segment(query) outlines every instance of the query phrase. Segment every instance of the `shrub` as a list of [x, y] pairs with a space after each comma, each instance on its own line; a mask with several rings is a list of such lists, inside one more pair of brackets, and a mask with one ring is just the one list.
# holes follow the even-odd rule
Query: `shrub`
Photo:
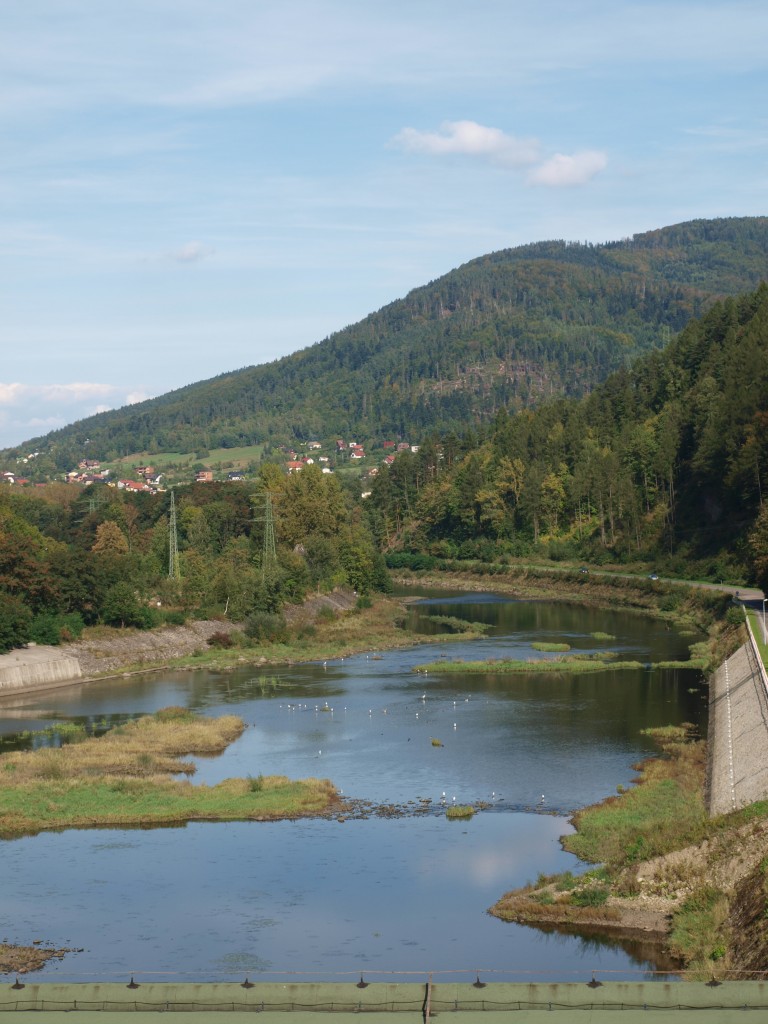
[[257, 777], [249, 776], [247, 777], [248, 787], [251, 792], [262, 792], [264, 785], [264, 778], [261, 772]]
[[162, 618], [167, 625], [175, 625], [180, 626], [185, 624], [187, 620], [186, 614], [182, 611], [178, 610], [170, 610], [162, 613]]
[[231, 648], [233, 645], [233, 640], [229, 633], [224, 631], [217, 631], [207, 638], [207, 642], [210, 647], [225, 648]]
[[19, 599], [10, 595], [0, 593], [0, 652], [23, 646], [31, 640], [31, 632], [32, 614], [28, 607]]
[[260, 642], [283, 643], [287, 641], [288, 637], [286, 621], [282, 615], [263, 611], [258, 611], [251, 614], [246, 621], [244, 631], [247, 636]]
[[64, 615], [52, 613], [40, 613], [34, 617], [31, 626], [30, 639], [38, 644], [55, 645], [78, 638], [82, 633], [84, 626], [83, 620], [79, 613]]
[[726, 613], [726, 621], [729, 625], [738, 626], [744, 624], [744, 612], [742, 608], [738, 607], [730, 607]]
[[575, 890], [570, 897], [570, 904], [582, 907], [596, 907], [603, 906], [607, 901], [611, 891], [606, 887], [599, 886]]

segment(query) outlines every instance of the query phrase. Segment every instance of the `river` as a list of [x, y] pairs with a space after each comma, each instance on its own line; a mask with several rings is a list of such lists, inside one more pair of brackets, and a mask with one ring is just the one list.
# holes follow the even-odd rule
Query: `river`
[[[157, 980], [230, 980], [245, 974], [271, 979], [330, 980], [354, 974], [401, 979], [427, 972], [463, 979], [478, 971], [504, 980], [579, 979], [594, 970], [625, 979], [669, 967], [644, 945], [544, 932], [495, 920], [485, 911], [503, 892], [545, 873], [584, 868], [559, 846], [572, 811], [631, 783], [634, 764], [654, 750], [642, 728], [687, 721], [706, 729], [706, 688], [698, 672], [675, 670], [601, 672], [575, 676], [416, 674], [413, 666], [438, 659], [541, 658], [531, 645], [536, 641], [565, 642], [578, 652], [610, 650], [643, 663], [686, 658], [691, 639], [640, 616], [555, 603], [441, 592], [412, 607], [408, 626], [425, 631], [435, 628], [431, 615], [455, 616], [488, 624], [487, 636], [473, 642], [448, 642], [357, 656], [336, 662], [226, 673], [171, 671], [70, 687], [0, 705], [0, 731], [6, 735], [68, 719], [96, 726], [177, 703], [210, 714], [237, 713], [249, 724], [244, 734], [220, 758], [196, 758], [200, 783], [258, 773], [328, 777], [349, 797], [429, 810], [399, 817], [264, 823], [193, 823], [181, 828], [73, 830], [4, 842], [0, 864], [0, 932], [5, 939], [25, 945], [38, 938], [57, 946], [83, 948], [30, 977], [53, 981], [119, 980], [130, 975]], [[470, 821], [448, 821], [443, 808], [455, 802], [485, 805]]]

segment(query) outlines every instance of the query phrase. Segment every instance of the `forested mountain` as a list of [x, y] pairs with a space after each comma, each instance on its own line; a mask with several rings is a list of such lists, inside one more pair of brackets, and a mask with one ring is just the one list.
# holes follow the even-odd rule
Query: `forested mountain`
[[559, 558], [581, 558], [596, 561], [653, 560], [682, 575], [737, 579], [746, 571], [759, 583], [768, 586], [768, 285], [762, 284], [755, 292], [716, 303], [703, 317], [690, 323], [665, 349], [644, 355], [630, 370], [620, 369], [581, 401], [551, 400], [537, 409], [511, 417], [503, 409], [478, 439], [434, 439], [414, 455], [399, 455], [391, 470], [375, 477], [368, 507], [378, 535], [388, 548], [435, 555], [491, 558], [536, 552]]
[[768, 275], [768, 217], [693, 221], [602, 245], [544, 242], [493, 253], [470, 262], [311, 347], [274, 362], [229, 373], [124, 409], [97, 415], [24, 445], [50, 452], [58, 469], [71, 468], [89, 437], [89, 455], [103, 460], [138, 451], [179, 451], [352, 435], [362, 439], [401, 436], [416, 441], [432, 430], [462, 430], [488, 422], [501, 407], [513, 412], [555, 395], [582, 397], [615, 370], [629, 366], [641, 353], [660, 348], [693, 317], [701, 315], [718, 298], [752, 289]]

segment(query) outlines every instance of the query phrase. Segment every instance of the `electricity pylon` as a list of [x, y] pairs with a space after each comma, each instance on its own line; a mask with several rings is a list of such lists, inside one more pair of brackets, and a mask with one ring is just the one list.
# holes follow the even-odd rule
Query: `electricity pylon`
[[169, 564], [168, 577], [176, 580], [181, 579], [178, 548], [177, 525], [174, 492], [172, 488], [171, 490], [169, 520]]
[[277, 565], [277, 561], [273, 510], [271, 493], [265, 490], [264, 501], [264, 512], [263, 517], [256, 517], [254, 521], [264, 523], [264, 534], [262, 556], [262, 582]]

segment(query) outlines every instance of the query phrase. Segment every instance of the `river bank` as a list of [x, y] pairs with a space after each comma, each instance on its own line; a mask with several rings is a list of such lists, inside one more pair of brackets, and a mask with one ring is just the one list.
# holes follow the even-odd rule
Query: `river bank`
[[[361, 602], [353, 591], [343, 588], [326, 595], [314, 595], [301, 605], [286, 607], [287, 641], [276, 643], [260, 643], [247, 639], [240, 624], [224, 618], [192, 621], [182, 626], [166, 626], [147, 631], [96, 627], [87, 630], [82, 639], [53, 648], [41, 647], [0, 656], [0, 702], [31, 689], [48, 689], [96, 679], [168, 669], [229, 671], [247, 664], [266, 667], [345, 658], [357, 653], [406, 647], [419, 643], [477, 638], [470, 629], [445, 635], [416, 635], [404, 629], [409, 598], [378, 597]], [[492, 591], [522, 600], [555, 600], [608, 609], [617, 608], [666, 620], [680, 630], [705, 634], [722, 615], [731, 598], [729, 593], [607, 573], [582, 573], [577, 570], [499, 567], [494, 572], [419, 572], [399, 571], [394, 581], [403, 588], [457, 589], [472, 592]], [[19, 662], [39, 662], [43, 657], [58, 669], [36, 676], [32, 665], [26, 680], [16, 681]], [[708, 667], [703, 649], [695, 652], [704, 668]], [[5, 664], [15, 682], [3, 681]], [[61, 666], [68, 663], [70, 676]]]
[[[272, 645], [277, 648], [283, 648], [277, 653], [281, 660], [275, 660], [275, 664], [284, 664], [295, 661], [311, 660], [320, 663], [317, 669], [318, 679], [325, 679], [321, 658], [317, 652], [329, 648], [332, 644], [345, 645], [347, 650], [352, 646], [361, 651], [379, 651], [385, 649], [384, 644], [390, 647], [400, 647], [422, 642], [427, 639], [436, 639], [442, 642], [456, 637], [454, 636], [426, 637], [405, 632], [402, 626], [408, 599], [377, 602], [373, 609], [362, 608], [353, 610], [351, 614], [338, 615], [333, 621], [324, 621], [325, 617], [318, 622], [315, 634], [309, 634], [289, 645]], [[238, 649], [226, 650], [210, 649], [199, 655], [193, 655], [186, 667], [193, 668], [224, 667], [221, 662], [217, 665], [213, 659], [231, 659], [228, 667], [236, 667], [244, 662], [254, 664], [250, 658], [251, 652], [258, 650], [263, 655], [268, 648], [263, 647], [246, 650]], [[448, 749], [452, 754], [456, 743], [446, 743], [445, 748], [436, 748], [429, 740], [430, 735], [446, 736], [446, 732], [430, 728], [429, 733], [425, 732], [424, 750], [432, 751]], [[381, 726], [376, 725], [374, 729], [389, 728], [383, 723], [390, 723], [392, 715], [378, 719], [375, 714], [372, 722], [370, 718], [369, 698], [365, 696], [362, 714], [368, 716], [361, 720], [372, 725], [377, 721], [382, 722]], [[266, 754], [259, 760], [246, 762], [232, 774], [243, 774], [247, 771], [258, 771], [261, 763], [267, 768], [270, 757]], [[603, 621], [608, 622], [607, 617], [593, 614], [587, 631], [604, 628]], [[532, 608], [526, 622], [541, 621], [541, 616], [547, 615], [546, 608], [537, 609]], [[500, 891], [504, 882], [518, 884], [527, 876], [517, 878], [507, 876], [505, 880], [503, 876], [498, 886]], [[312, 739], [312, 748], [323, 746], [323, 754], [326, 754], [326, 742], [328, 737], [324, 736], [323, 742]], [[492, 580], [482, 580], [485, 585], [477, 588], [486, 591], [496, 589]], [[541, 786], [549, 796], [555, 789], [544, 781]], [[570, 801], [571, 808], [589, 801], [582, 796], [582, 799]], [[328, 666], [328, 679], [337, 679], [339, 675]], [[426, 753], [425, 759], [440, 757], [442, 763], [444, 754]], [[496, 895], [491, 891], [482, 905], [488, 905]], [[291, 717], [298, 725], [298, 716], [286, 711], [285, 718]], [[303, 769], [295, 771], [291, 768], [287, 773], [293, 775], [303, 774]], [[309, 730], [313, 731], [311, 712], [306, 716], [310, 723]], [[602, 786], [595, 790], [595, 797], [605, 791]], [[423, 788], [415, 791], [418, 793], [431, 792]], [[572, 602], [573, 605], [586, 604], [586, 601]], [[271, 675], [266, 668], [263, 676], [267, 678]], [[110, 683], [104, 692], [111, 692], [112, 684]], [[290, 650], [291, 657], [285, 657], [286, 650]], [[345, 667], [339, 666], [340, 674], [344, 673]], [[459, 736], [465, 735], [461, 730], [460, 722]], [[349, 780], [345, 780], [343, 784], [347, 788]], [[32, 932], [29, 936], [22, 936], [27, 939], [36, 933]], [[221, 681], [220, 685], [227, 686], [226, 681]], [[461, 777], [466, 780], [467, 776], [465, 772]], [[382, 643], [376, 642], [380, 636]], [[452, 720], [448, 719], [448, 729]], [[249, 730], [249, 735], [257, 735]], [[321, 720], [327, 716], [319, 715]], [[264, 664], [256, 660], [257, 665]], [[370, 706], [375, 708], [373, 700]], [[354, 711], [350, 705], [350, 714]], [[380, 714], [386, 713], [379, 709]], [[207, 663], [209, 657], [213, 660]], [[336, 770], [330, 774], [336, 775]], [[243, 675], [248, 676], [247, 670]], [[475, 708], [474, 702], [470, 707]], [[256, 768], [251, 767], [255, 762]], [[369, 664], [373, 666], [373, 659]], [[387, 701], [393, 699], [388, 696]], [[417, 660], [411, 656], [412, 661]], [[375, 789], [368, 791], [374, 793]], [[475, 791], [481, 793], [482, 789]], [[316, 752], [313, 748], [312, 755]], [[59, 945], [64, 944], [59, 940]], [[455, 584], [460, 588], [461, 584]], [[386, 614], [382, 611], [386, 608]], [[598, 635], [592, 632], [592, 636]], [[382, 660], [389, 662], [387, 658]], [[422, 708], [418, 706], [420, 713]], [[539, 860], [537, 867], [541, 864]], [[536, 866], [533, 870], [535, 874]]]
[[579, 876], [569, 874], [546, 877], [504, 895], [489, 911], [496, 917], [537, 927], [582, 926], [618, 935], [646, 934], [688, 971], [691, 978], [762, 976], [768, 939], [764, 913], [768, 891], [768, 803], [756, 803], [726, 816], [709, 819], [705, 801], [706, 773], [706, 744], [677, 727], [654, 731], [662, 755], [637, 766], [640, 774], [633, 788], [580, 811], [571, 819], [576, 831], [562, 840], [565, 849], [598, 867]]

